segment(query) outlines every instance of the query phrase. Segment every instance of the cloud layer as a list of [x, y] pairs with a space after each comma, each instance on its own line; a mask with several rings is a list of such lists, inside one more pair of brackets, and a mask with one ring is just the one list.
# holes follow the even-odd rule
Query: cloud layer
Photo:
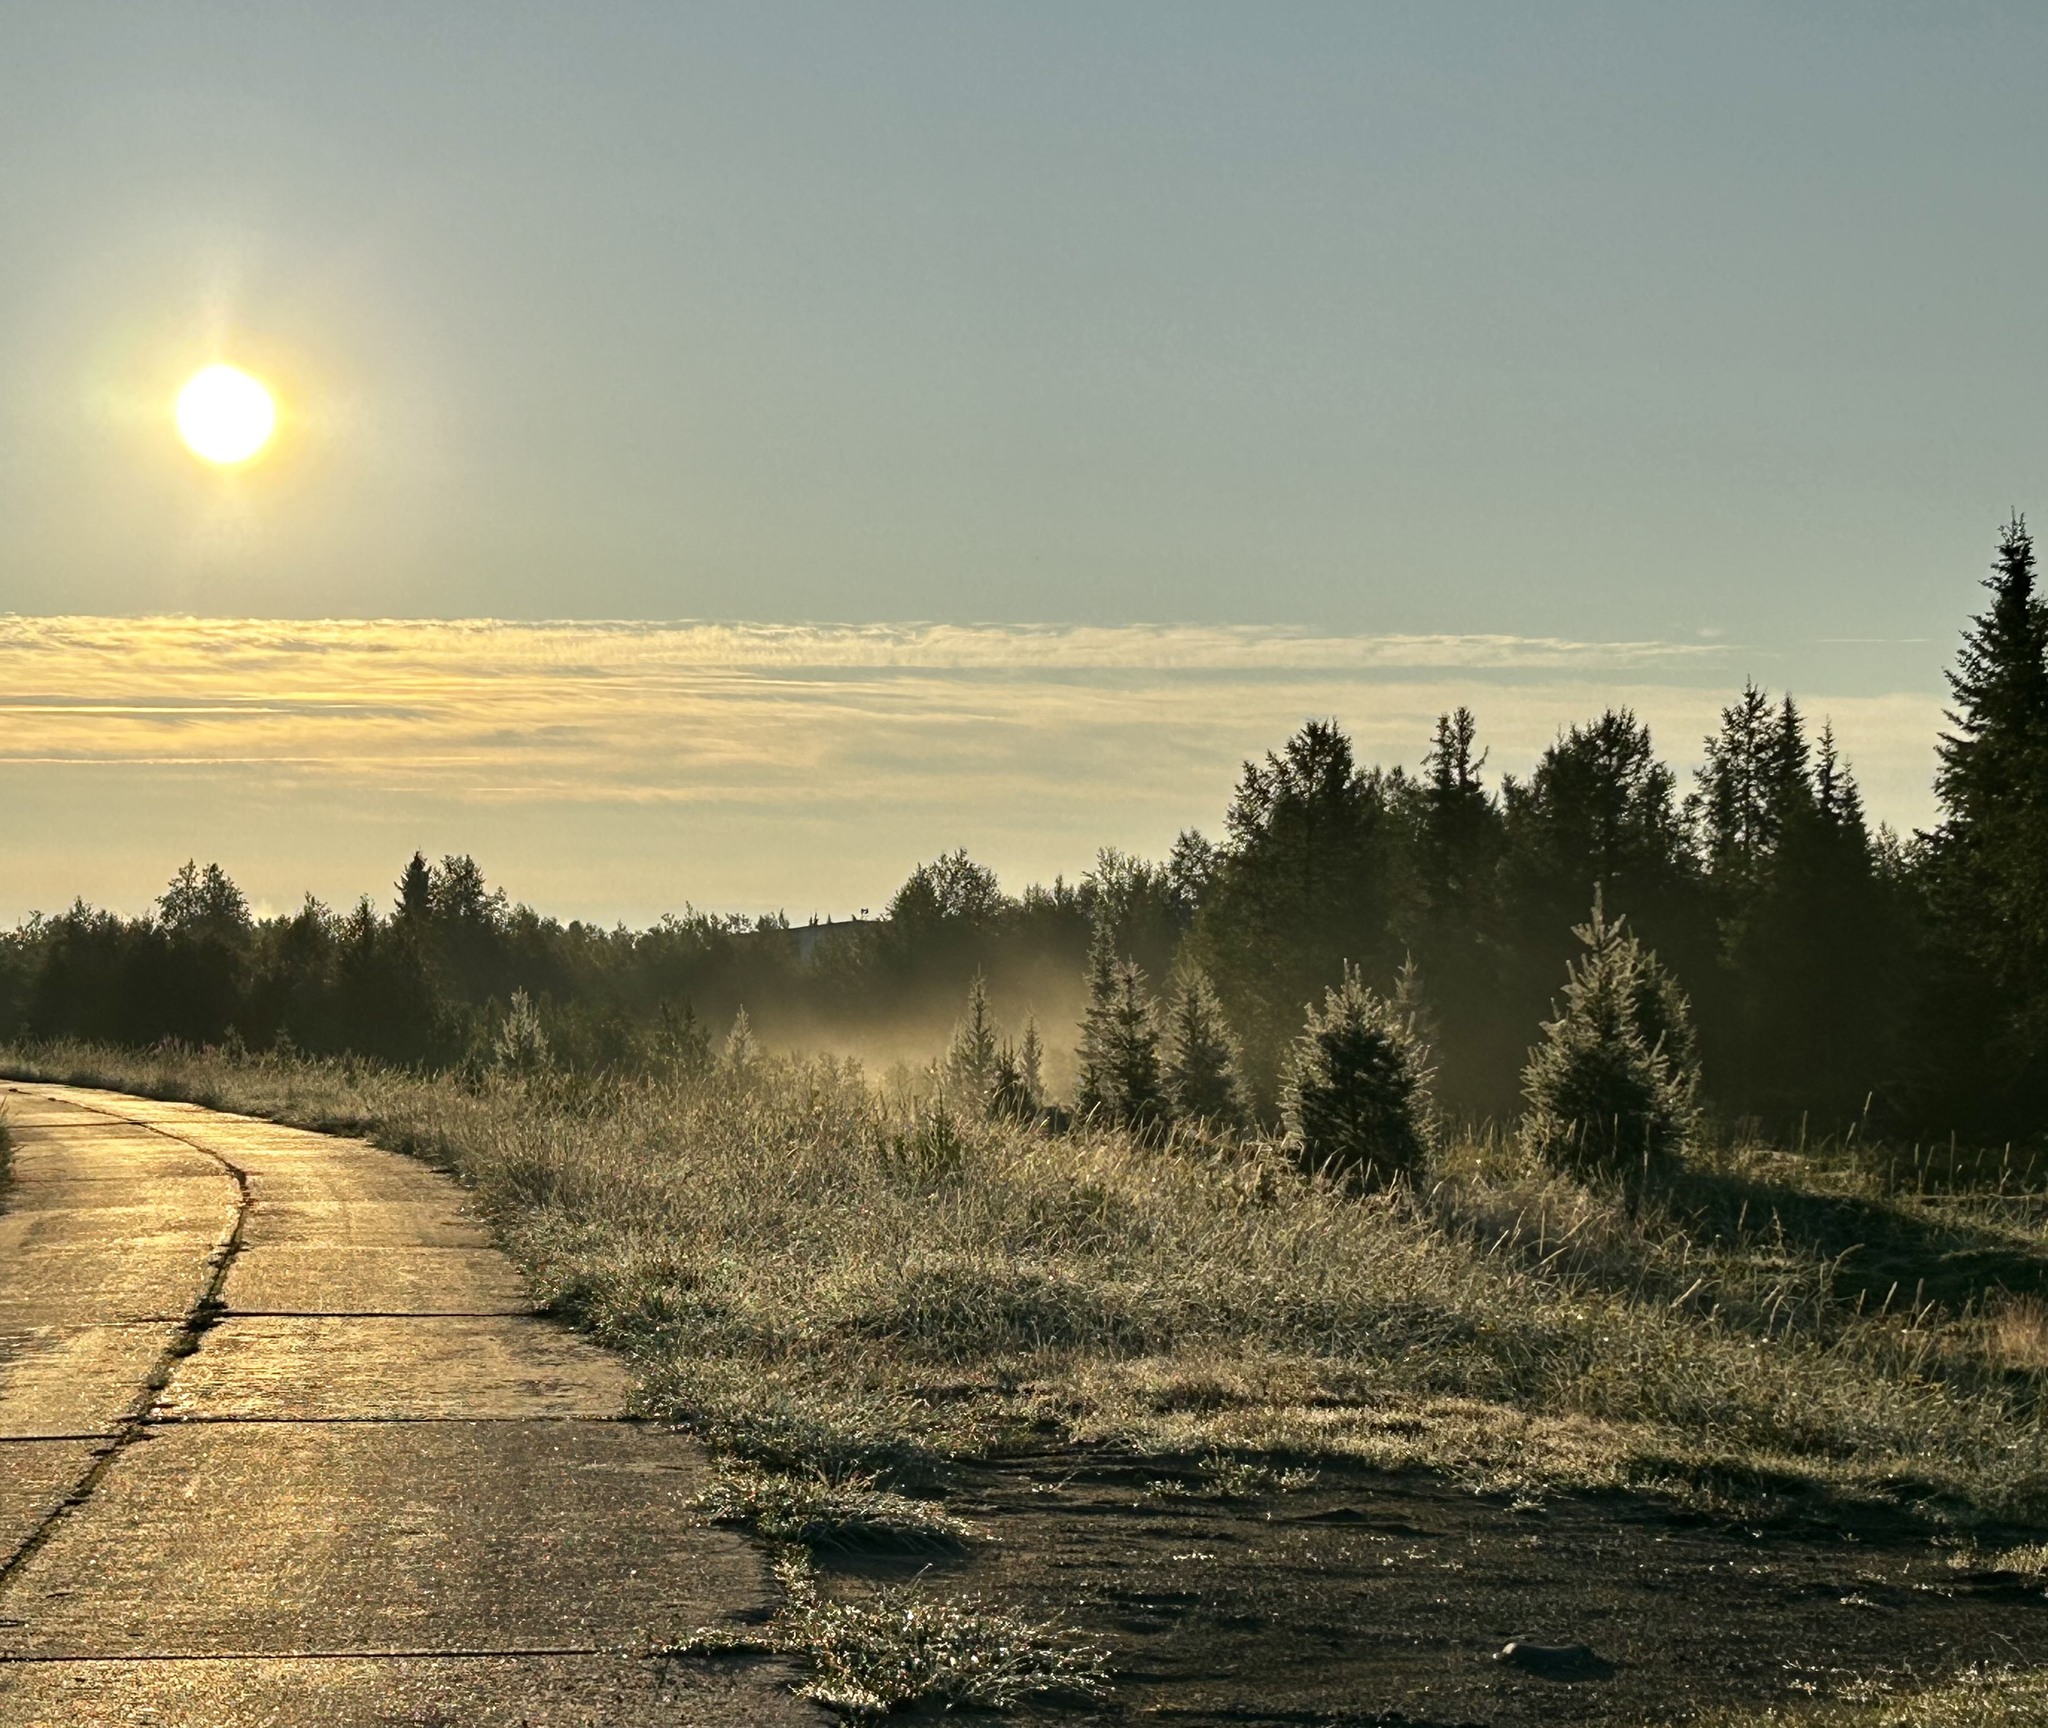
[[[21, 823], [0, 872], [0, 913], [88, 897], [134, 906], [188, 853], [219, 857], [269, 903], [379, 889], [412, 847], [472, 851], [519, 896], [562, 913], [641, 919], [682, 903], [847, 911], [876, 900], [921, 856], [963, 844], [1015, 880], [1083, 868], [1101, 843], [1159, 852], [1181, 826], [1215, 827], [1242, 758], [1274, 746], [1308, 714], [1337, 715], [1369, 760], [1415, 762], [1437, 712], [1463, 701], [1478, 711], [1494, 771], [1522, 772], [1561, 726], [1619, 702], [1644, 714], [1669, 759], [1685, 764], [1742, 675], [1728, 650], [1686, 644], [1590, 643], [1494, 636], [1329, 636], [1247, 628], [675, 625], [0, 618], [0, 782]], [[1811, 711], [1830, 714], [1881, 818], [1923, 823], [1938, 704], [1920, 693], [1804, 697]]]

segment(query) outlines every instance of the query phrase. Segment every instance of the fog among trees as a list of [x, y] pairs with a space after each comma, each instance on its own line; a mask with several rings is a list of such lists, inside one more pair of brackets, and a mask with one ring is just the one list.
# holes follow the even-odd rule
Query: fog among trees
[[1427, 1045], [1437, 1109], [1465, 1119], [1520, 1117], [1526, 1066], [1572, 991], [1598, 993], [1621, 945], [1683, 995], [1700, 1088], [1684, 1108], [1777, 1134], [1863, 1132], [2001, 1142], [2048, 1129], [2048, 621], [2023, 520], [2001, 533], [1984, 609], [1965, 632], [1938, 761], [1939, 823], [1905, 837], [1868, 823], [1843, 741], [1791, 696], [1749, 685], [1732, 697], [1689, 782], [1663, 761], [1645, 724], [1621, 707], [1566, 728], [1524, 778], [1489, 776], [1481, 717], [1462, 707], [1440, 717], [1417, 772], [1362, 763], [1336, 720], [1313, 718], [1244, 771], [1212, 830], [1186, 830], [1161, 861], [1105, 849], [1081, 878], [1009, 891], [963, 850], [918, 866], [877, 919], [809, 927], [687, 911], [641, 931], [562, 922], [507, 900], [469, 856], [406, 860], [388, 896], [260, 920], [217, 864], [182, 866], [149, 914], [130, 920], [80, 903], [0, 937], [0, 1035], [344, 1053], [429, 1068], [544, 1063], [581, 1073], [710, 1059], [744, 1009], [746, 1040], [938, 1058], [968, 1016], [973, 1086], [1009, 1108], [1095, 1109], [1142, 1126], [1179, 1110], [1228, 1125], [1328, 1110], [1302, 1064], [1304, 1032], [1358, 1038], [1389, 1003]]

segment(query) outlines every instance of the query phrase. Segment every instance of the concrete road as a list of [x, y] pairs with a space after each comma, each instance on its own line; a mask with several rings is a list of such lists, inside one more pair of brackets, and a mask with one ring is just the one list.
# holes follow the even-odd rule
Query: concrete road
[[706, 1465], [687, 1440], [625, 1418], [627, 1379], [615, 1359], [533, 1312], [515, 1272], [465, 1211], [463, 1191], [421, 1164], [370, 1146], [187, 1106], [29, 1083], [0, 1083], [16, 1146], [13, 1181], [0, 1200], [0, 1723], [218, 1728], [260, 1724], [412, 1725], [813, 1724], [825, 1719], [788, 1695], [786, 1671], [754, 1661], [654, 1662], [643, 1652], [698, 1627], [760, 1617], [769, 1604], [759, 1555], [689, 1510]]

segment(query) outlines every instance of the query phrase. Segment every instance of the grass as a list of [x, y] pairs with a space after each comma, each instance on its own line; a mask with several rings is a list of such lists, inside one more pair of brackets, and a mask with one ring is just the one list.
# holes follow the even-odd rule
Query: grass
[[815, 1548], [915, 1551], [959, 1548], [975, 1536], [975, 1527], [928, 1500], [912, 1498], [881, 1487], [872, 1476], [855, 1475], [836, 1481], [821, 1475], [801, 1476], [742, 1467], [728, 1467], [697, 1502], [717, 1523], [743, 1529], [772, 1541]]
[[[11, 1072], [165, 1095], [368, 1136], [435, 1161], [467, 1183], [544, 1298], [632, 1359], [642, 1406], [701, 1434], [721, 1466], [705, 1509], [791, 1550], [781, 1616], [745, 1645], [801, 1656], [817, 1699], [858, 1718], [918, 1700], [996, 1705], [1047, 1690], [1099, 1694], [1102, 1662], [1052, 1627], [911, 1587], [828, 1600], [801, 1549], [939, 1550], [975, 1540], [942, 1503], [949, 1460], [1091, 1444], [1157, 1459], [1159, 1496], [1268, 1496], [1308, 1483], [1325, 1460], [1432, 1469], [1527, 1500], [1587, 1488], [1647, 1490], [1750, 1519], [1845, 1502], [1905, 1509], [1947, 1535], [1960, 1569], [2048, 1583], [2048, 1558], [2009, 1526], [2048, 1524], [2048, 1200], [2033, 1169], [1866, 1151], [1724, 1147], [1639, 1204], [1549, 1175], [1494, 1138], [1452, 1143], [1418, 1188], [1364, 1198], [1302, 1175], [1278, 1149], [964, 1121], [834, 1060], [769, 1059], [691, 1081], [496, 1080], [472, 1085], [349, 1063], [56, 1047], [6, 1056]], [[1944, 1728], [2048, 1720], [2048, 1681], [2016, 1670], [1976, 1673], [1914, 1695], [1851, 1697], [1798, 1717], [1832, 1728]], [[730, 1635], [705, 1633], [686, 1649], [738, 1648]], [[1794, 1721], [1769, 1715], [1721, 1718], [1721, 1728]]]
[[1817, 1708], [1710, 1714], [1697, 1719], [1701, 1728], [2039, 1728], [2048, 1722], [2048, 1669], [1977, 1669], [1928, 1689], [1900, 1694], [1883, 1694], [1828, 1703]]
[[1105, 1655], [1079, 1645], [1056, 1623], [1034, 1623], [992, 1608], [972, 1596], [936, 1601], [909, 1587], [887, 1588], [860, 1602], [825, 1598], [806, 1559], [792, 1551], [776, 1564], [784, 1605], [768, 1627], [752, 1633], [710, 1628], [660, 1654], [692, 1657], [734, 1652], [795, 1656], [812, 1674], [797, 1693], [856, 1720], [873, 1719], [916, 1704], [1001, 1710], [1046, 1694], [1097, 1701], [1109, 1695]]
[[472, 1186], [544, 1296], [635, 1360], [646, 1408], [692, 1425], [719, 1453], [794, 1480], [915, 1486], [951, 1457], [1078, 1441], [1185, 1458], [1214, 1454], [1288, 1467], [1334, 1457], [1443, 1469], [1477, 1485], [1529, 1494], [1602, 1487], [1648, 1488], [1754, 1512], [1821, 1494], [1904, 1503], [1948, 1519], [2048, 1520], [2048, 1430], [2042, 1422], [2046, 1201], [2039, 1189], [1910, 1191], [1891, 1162], [1745, 1148], [1706, 1158], [1670, 1192], [1639, 1208], [1542, 1173], [1493, 1140], [1453, 1145], [1423, 1190], [1361, 1199], [1303, 1176], [1272, 1147], [1144, 1146], [1114, 1132], [960, 1122], [833, 1060], [774, 1059], [693, 1082], [460, 1084], [357, 1065], [59, 1048], [14, 1055], [14, 1070], [182, 1096], [372, 1137], [435, 1158]]

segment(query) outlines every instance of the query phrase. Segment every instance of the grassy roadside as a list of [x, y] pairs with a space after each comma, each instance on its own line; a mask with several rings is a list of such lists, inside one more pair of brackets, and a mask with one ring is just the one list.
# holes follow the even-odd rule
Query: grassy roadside
[[963, 1122], [871, 1087], [851, 1065], [793, 1059], [682, 1083], [462, 1085], [353, 1065], [58, 1049], [10, 1057], [12, 1071], [185, 1096], [312, 1126], [356, 1130], [445, 1164], [472, 1186], [544, 1295], [635, 1360], [649, 1406], [688, 1421], [725, 1453], [769, 1467], [910, 1479], [923, 1467], [1053, 1437], [1186, 1455], [1346, 1456], [1392, 1467], [1426, 1466], [1522, 1493], [1627, 1486], [1754, 1503], [1824, 1492], [1908, 1503], [1953, 1521], [2048, 1519], [2048, 1437], [2039, 1402], [2048, 1355], [2041, 1193], [1897, 1193], [1859, 1164], [1730, 1154], [1642, 1213], [1531, 1171], [1497, 1145], [1453, 1148], [1426, 1195], [1361, 1201], [1303, 1178], [1271, 1149], [1147, 1149], [1121, 1136]]
[[[961, 1121], [833, 1061], [762, 1060], [748, 1070], [662, 1083], [427, 1079], [355, 1064], [60, 1048], [0, 1055], [10, 1073], [166, 1095], [370, 1137], [443, 1164], [468, 1184], [543, 1296], [633, 1360], [645, 1406], [702, 1434], [727, 1473], [709, 1510], [801, 1552], [843, 1541], [912, 1549], [972, 1539], [944, 1509], [949, 1463], [1075, 1444], [1156, 1457], [1244, 1486], [1331, 1460], [1430, 1470], [1521, 1497], [1629, 1487], [1755, 1521], [1851, 1506], [1898, 1509], [1948, 1543], [2013, 1541], [2000, 1527], [2047, 1523], [2048, 1197], [1997, 1169], [1981, 1182], [1881, 1160], [1748, 1149], [1713, 1156], [1642, 1209], [1546, 1176], [1497, 1143], [1453, 1146], [1419, 1194], [1360, 1200], [1304, 1178], [1274, 1149], [1185, 1143], [1161, 1151], [1116, 1135]], [[2045, 1720], [2030, 1678], [1991, 1676], [1912, 1699], [1839, 1706], [1843, 1726]], [[867, 1633], [827, 1598], [793, 1598], [786, 1648], [814, 1635], [858, 1656]], [[1005, 1678], [1012, 1691], [1079, 1671], [1051, 1639], [1041, 1669]], [[920, 1621], [892, 1598], [885, 1609], [945, 1651], [952, 1621]]]

